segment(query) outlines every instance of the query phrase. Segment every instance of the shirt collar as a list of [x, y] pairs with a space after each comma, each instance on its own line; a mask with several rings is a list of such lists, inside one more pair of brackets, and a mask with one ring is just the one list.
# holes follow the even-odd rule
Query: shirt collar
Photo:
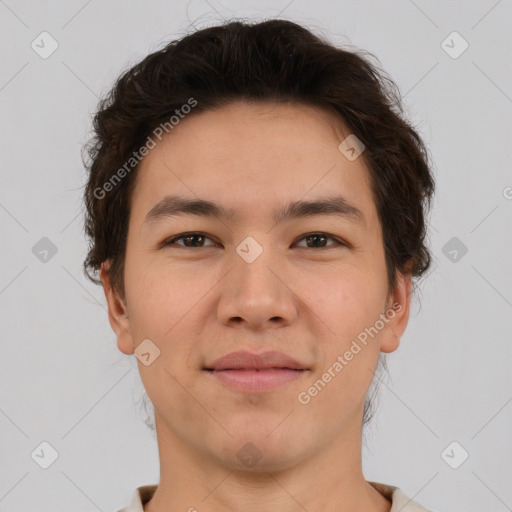
[[146, 485], [137, 488], [134, 493], [132, 500], [129, 506], [118, 512], [144, 512], [143, 505], [149, 501], [152, 497], [157, 489], [157, 485]]
[[392, 502], [392, 506], [389, 512], [431, 512], [405, 495], [401, 489], [397, 487], [376, 482], [368, 481], [368, 483], [384, 496]]
[[[385, 497], [392, 502], [392, 506], [389, 512], [430, 512], [419, 504], [406, 496], [398, 487], [375, 482], [369, 481], [367, 482]], [[134, 493], [131, 504], [120, 512], [144, 512], [143, 505], [151, 499], [157, 489], [157, 485], [146, 485], [137, 488]]]

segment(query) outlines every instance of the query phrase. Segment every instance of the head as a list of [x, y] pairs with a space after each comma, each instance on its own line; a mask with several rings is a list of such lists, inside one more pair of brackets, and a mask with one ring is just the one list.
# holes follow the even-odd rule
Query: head
[[[120, 351], [131, 355], [145, 339], [161, 354], [148, 366], [139, 361], [141, 377], [159, 422], [202, 451], [215, 450], [221, 458], [245, 441], [267, 439], [269, 459], [290, 456], [298, 437], [317, 440], [304, 447], [302, 455], [335, 438], [339, 431], [356, 420], [363, 426], [372, 416], [370, 388], [384, 355], [397, 349], [408, 320], [411, 295], [415, 282], [429, 268], [431, 256], [426, 245], [426, 215], [434, 189], [427, 151], [417, 131], [405, 120], [397, 87], [362, 51], [338, 49], [291, 21], [273, 20], [255, 24], [232, 22], [198, 31], [165, 46], [124, 73], [101, 104], [94, 120], [95, 135], [87, 147], [89, 177], [85, 190], [86, 216], [85, 229], [91, 245], [83, 268], [90, 279], [104, 286], [109, 305], [109, 317]], [[207, 369], [216, 358], [237, 350], [279, 350], [299, 360], [306, 370], [299, 379], [269, 393], [242, 394], [210, 380]], [[285, 415], [293, 402], [294, 424], [285, 422], [271, 438], [264, 437]], [[211, 417], [190, 396], [206, 401]], [[211, 427], [212, 417], [223, 418], [222, 426]], [[186, 214], [170, 215], [179, 206]], [[240, 436], [235, 442], [226, 432]]]

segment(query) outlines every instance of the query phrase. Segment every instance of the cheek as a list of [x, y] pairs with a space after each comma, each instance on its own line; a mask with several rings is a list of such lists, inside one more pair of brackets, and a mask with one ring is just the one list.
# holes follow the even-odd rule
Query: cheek
[[384, 284], [382, 276], [378, 277], [373, 273], [361, 266], [351, 265], [346, 264], [317, 273], [313, 281], [310, 275], [297, 282], [298, 293], [297, 294], [330, 329], [334, 337], [340, 341], [355, 336], [371, 322], [372, 325], [379, 316], [384, 298]]
[[130, 327], [132, 336], [136, 345], [147, 338], [153, 341], [160, 351], [159, 361], [174, 375], [182, 380], [188, 378], [186, 374], [192, 374], [197, 366], [197, 355], [200, 351], [200, 343], [205, 334], [204, 330], [206, 318], [212, 312], [207, 293], [219, 278], [215, 276], [202, 277], [199, 273], [191, 275], [185, 269], [166, 263], [154, 262], [141, 266], [142, 271], [138, 272], [133, 268], [126, 273], [130, 276], [130, 281], [127, 285], [127, 296], [130, 303]]
[[159, 268], [154, 264], [131, 264], [127, 262], [125, 273], [126, 293], [129, 306], [132, 333], [136, 332], [138, 337], [151, 338], [162, 341], [170, 335], [169, 331], [179, 320], [185, 314], [184, 309], [187, 302], [184, 297], [187, 293], [187, 287], [178, 279], [173, 279], [169, 269]]
[[194, 384], [186, 381], [193, 369], [187, 361], [189, 353], [194, 351], [193, 341], [189, 335], [189, 315], [193, 315], [193, 306], [197, 303], [197, 299], [189, 290], [193, 287], [190, 278], [178, 272], [171, 273], [170, 268], [161, 268], [156, 264], [152, 265], [141, 265], [140, 271], [133, 267], [127, 269], [127, 297], [130, 302], [130, 325], [131, 333], [136, 345], [149, 338], [158, 347], [159, 355], [148, 367], [138, 361], [140, 376], [147, 393], [157, 409], [162, 410], [172, 405], [173, 412], [182, 412], [187, 410], [187, 400], [191, 399], [184, 393], [179, 383], [188, 388]]
[[379, 287], [370, 279], [364, 279], [360, 276], [356, 279], [341, 278], [337, 280], [333, 277], [326, 286], [326, 297], [319, 294], [317, 302], [312, 301], [316, 306], [314, 310], [317, 316], [321, 318], [329, 328], [321, 338], [321, 347], [319, 358], [321, 362], [312, 381], [316, 389], [320, 391], [316, 403], [327, 411], [332, 411], [333, 416], [340, 415], [341, 419], [346, 412], [360, 406], [371, 383], [380, 351], [378, 336], [368, 336], [368, 330], [379, 318], [382, 305], [382, 297], [379, 293]]
[[348, 408], [359, 406], [371, 383], [380, 352], [379, 335], [370, 336], [368, 329], [375, 324], [382, 312], [383, 294], [382, 276], [378, 281], [375, 275], [353, 268], [350, 274], [346, 272], [331, 275], [330, 279], [324, 285], [325, 293], [318, 293], [318, 297], [310, 299], [315, 313], [330, 329], [323, 329], [324, 334], [319, 337], [320, 344], [318, 356], [321, 363], [317, 370], [314, 380], [321, 389], [326, 382], [326, 388], [318, 402], [318, 406], [325, 406], [328, 410], [333, 404], [340, 414]]

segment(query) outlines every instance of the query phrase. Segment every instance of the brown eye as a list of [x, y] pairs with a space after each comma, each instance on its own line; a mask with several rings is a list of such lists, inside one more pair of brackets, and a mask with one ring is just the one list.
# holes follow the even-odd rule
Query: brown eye
[[[211, 238], [200, 232], [190, 232], [188, 233], [184, 233], [167, 240], [162, 244], [164, 247], [173, 246], [178, 246], [195, 249], [217, 245]], [[326, 233], [320, 232], [315, 233], [310, 233], [303, 236], [299, 241], [306, 240], [306, 246], [297, 245], [297, 247], [316, 249], [327, 249], [333, 247], [348, 246], [342, 240]], [[205, 244], [206, 239], [214, 242], [211, 244]], [[328, 244], [329, 239], [335, 243]], [[182, 243], [177, 243], [178, 241], [182, 241]]]
[[[328, 248], [334, 246], [345, 246], [346, 244], [336, 237], [325, 233], [320, 232], [318, 233], [311, 233], [303, 236], [300, 240], [306, 240], [307, 245], [306, 248], [312, 248], [321, 249]], [[332, 240], [336, 243], [329, 245], [325, 245], [328, 239]]]
[[[183, 246], [186, 248], [197, 248], [206, 247], [209, 245], [202, 245], [205, 240], [212, 240], [204, 234], [199, 232], [192, 232], [190, 233], [185, 233], [172, 238], [164, 242], [164, 246], [176, 245]], [[183, 240], [183, 244], [180, 243], [178, 244], [175, 242], [179, 240]]]

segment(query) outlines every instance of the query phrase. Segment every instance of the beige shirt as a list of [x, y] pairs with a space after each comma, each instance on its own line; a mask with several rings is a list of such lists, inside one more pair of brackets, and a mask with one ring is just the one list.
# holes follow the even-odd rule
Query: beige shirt
[[[426, 509], [416, 502], [411, 500], [397, 487], [369, 481], [368, 483], [377, 489], [381, 494], [392, 502], [392, 506], [389, 512], [434, 512]], [[143, 505], [151, 499], [156, 490], [157, 485], [145, 485], [137, 488], [134, 493], [132, 501], [130, 505], [117, 512], [144, 512]]]

